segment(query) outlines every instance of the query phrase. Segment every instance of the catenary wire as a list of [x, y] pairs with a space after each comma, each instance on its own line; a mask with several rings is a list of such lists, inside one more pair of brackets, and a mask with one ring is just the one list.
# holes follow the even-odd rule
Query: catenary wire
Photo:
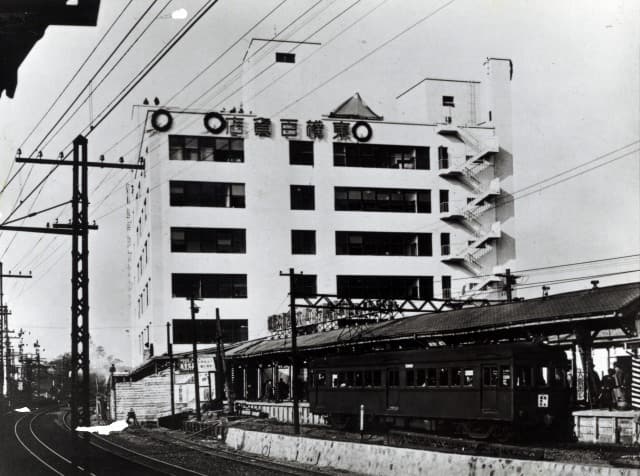
[[37, 129], [46, 117], [58, 103], [61, 98], [89, 61], [106, 38], [121, 18], [132, 4], [134, 0], [129, 0], [124, 7], [116, 17], [102, 36], [92, 49], [60, 92], [43, 115], [21, 143], [20, 148], [23, 148], [28, 140]]
[[[265, 15], [256, 23], [243, 35], [226, 50], [225, 53], [232, 49], [232, 47], [242, 40], [242, 38], [264, 21], [271, 15], [283, 4], [288, 0], [284, 0]], [[224, 54], [221, 55], [209, 64], [202, 72], [214, 65]], [[106, 178], [108, 174], [105, 174], [105, 178], [98, 185], [94, 190], [94, 191], [98, 189], [102, 184]], [[320, 3], [321, 2], [315, 2], [314, 7]], [[174, 95], [174, 97], [178, 95], [180, 91]], [[39, 190], [38, 197], [40, 193], [42, 189]], [[123, 181], [121, 179], [118, 184]], [[101, 202], [99, 205], [103, 204]], [[309, 11], [310, 9], [306, 10]]]
[[[164, 46], [156, 55], [120, 93], [116, 97], [113, 101], [98, 114], [100, 117], [84, 136], [89, 136], [111, 113], [137, 85], [158, 63], [184, 36], [219, 0], [209, 0], [208, 4], [204, 5], [195, 15], [193, 19], [186, 25], [170, 40], [169, 44]], [[9, 218], [34, 194], [46, 181], [57, 168], [60, 165], [55, 165], [50, 170], [36, 185], [27, 195], [13, 210], [8, 217]], [[72, 152], [72, 150], [65, 155], [63, 160], [69, 157]]]

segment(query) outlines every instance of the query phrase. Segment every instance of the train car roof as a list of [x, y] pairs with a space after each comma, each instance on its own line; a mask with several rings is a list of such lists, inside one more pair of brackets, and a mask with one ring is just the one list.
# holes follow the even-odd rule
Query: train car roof
[[321, 368], [328, 366], [353, 367], [368, 364], [376, 365], [398, 363], [406, 364], [425, 362], [473, 362], [493, 360], [530, 358], [534, 360], [566, 360], [565, 353], [561, 349], [540, 344], [526, 343], [506, 343], [490, 345], [472, 345], [453, 347], [436, 347], [425, 349], [370, 352], [359, 354], [341, 354], [315, 358], [310, 363], [311, 367]]

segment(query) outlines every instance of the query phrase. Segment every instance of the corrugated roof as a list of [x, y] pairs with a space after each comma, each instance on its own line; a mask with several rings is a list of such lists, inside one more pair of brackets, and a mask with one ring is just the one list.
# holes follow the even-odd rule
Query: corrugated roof
[[[640, 282], [578, 291], [517, 302], [463, 309], [438, 313], [423, 314], [361, 327], [340, 329], [313, 334], [298, 336], [297, 345], [300, 350], [310, 350], [368, 341], [381, 341], [415, 336], [436, 336], [446, 334], [461, 334], [481, 330], [507, 329], [511, 326], [550, 323], [563, 319], [610, 315], [621, 312], [633, 315], [640, 311]], [[227, 352], [227, 357], [247, 357], [268, 354], [286, 353], [290, 348], [290, 338], [285, 339], [265, 339], [248, 342]]]
[[384, 118], [378, 115], [369, 108], [357, 92], [352, 96], [341, 104], [329, 114], [329, 117], [336, 118], [352, 119], [371, 120], [381, 120]]

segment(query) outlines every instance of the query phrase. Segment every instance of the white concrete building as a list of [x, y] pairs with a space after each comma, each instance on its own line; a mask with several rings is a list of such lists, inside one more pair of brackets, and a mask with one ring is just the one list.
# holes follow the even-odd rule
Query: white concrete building
[[[147, 164], [146, 173], [137, 173], [128, 186], [128, 236], [133, 360], [140, 363], [149, 342], [158, 354], [166, 351], [165, 324], [176, 318], [189, 318], [188, 296], [196, 283], [204, 298], [198, 318], [214, 318], [217, 306], [223, 319], [247, 319], [236, 326], [237, 338], [267, 335], [267, 316], [286, 310], [289, 281], [278, 274], [292, 267], [306, 276], [301, 284], [305, 291], [365, 297], [495, 297], [503, 287], [494, 273], [503, 271], [515, 257], [515, 239], [512, 177], [510, 80], [513, 67], [508, 59], [487, 59], [487, 76], [480, 81], [425, 78], [403, 92], [399, 90], [395, 111], [372, 111], [358, 95], [336, 98], [334, 107], [322, 106], [318, 116], [288, 114], [275, 117], [262, 117], [258, 102], [207, 116], [205, 111], [183, 111], [169, 107], [147, 116], [141, 149]], [[293, 58], [280, 55], [277, 68], [292, 67]]]

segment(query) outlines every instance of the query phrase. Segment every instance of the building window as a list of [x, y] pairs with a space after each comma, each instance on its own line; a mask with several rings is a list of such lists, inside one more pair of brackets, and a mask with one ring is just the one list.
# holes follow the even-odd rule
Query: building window
[[449, 167], [449, 163], [448, 148], [444, 146], [440, 146], [439, 148], [438, 146], [438, 157], [439, 169], [448, 169]]
[[339, 275], [337, 278], [337, 292], [339, 297], [379, 299], [429, 299], [433, 298], [433, 277], [429, 276], [367, 276]]
[[451, 299], [451, 276], [442, 276], [442, 298], [445, 299]]
[[221, 319], [220, 322], [223, 343], [227, 343], [244, 342], [248, 340], [248, 319]]
[[275, 58], [276, 62], [287, 63], [295, 63], [295, 54], [291, 53], [287, 53], [277, 52], [275, 54]]
[[244, 162], [244, 146], [243, 139], [235, 138], [219, 138], [209, 137], [169, 135], [169, 160], [213, 161], [218, 162]]
[[388, 212], [431, 213], [431, 190], [426, 190], [371, 188], [335, 187], [335, 210], [342, 211], [384, 211]]
[[440, 237], [441, 249], [441, 256], [446, 256], [450, 255], [451, 251], [450, 246], [450, 234], [448, 233], [441, 233]]
[[172, 276], [172, 297], [178, 297], [189, 298], [194, 294], [203, 298], [247, 298], [247, 278], [246, 274], [176, 274], [175, 272]]
[[244, 229], [226, 228], [187, 228], [171, 227], [171, 252], [198, 252], [221, 253], [246, 253], [246, 233]]
[[389, 256], [432, 256], [432, 238], [430, 233], [412, 233], [378, 232], [336, 231], [336, 255], [366, 255]]
[[444, 106], [451, 107], [455, 107], [454, 96], [443, 96], [442, 99], [442, 105]]
[[289, 157], [291, 165], [314, 165], [313, 142], [309, 141], [289, 141]]
[[245, 208], [245, 185], [241, 183], [206, 182], [185, 181], [170, 181], [170, 206], [189, 206], [212, 207], [235, 208]]
[[441, 213], [445, 213], [449, 212], [449, 191], [447, 190], [440, 190], [439, 193], [440, 211]]
[[292, 230], [291, 237], [292, 235], [292, 254], [316, 254], [316, 234], [315, 230]]
[[290, 192], [291, 210], [315, 210], [314, 187], [315, 186], [292, 185], [290, 187]]
[[429, 147], [418, 147], [395, 145], [337, 143], [333, 143], [334, 161], [334, 166], [360, 167], [383, 168], [406, 169], [421, 169], [425, 170], [430, 168], [429, 151]]
[[317, 294], [317, 275], [296, 274], [294, 277], [294, 293], [297, 297], [312, 296]]

